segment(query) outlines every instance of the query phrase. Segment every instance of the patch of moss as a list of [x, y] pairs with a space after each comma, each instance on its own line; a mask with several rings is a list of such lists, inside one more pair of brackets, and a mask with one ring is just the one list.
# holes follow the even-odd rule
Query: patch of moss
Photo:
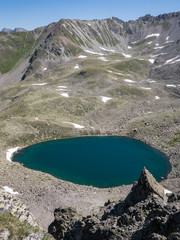
[[179, 163], [176, 163], [172, 165], [174, 166], [172, 167], [177, 168], [179, 164]]

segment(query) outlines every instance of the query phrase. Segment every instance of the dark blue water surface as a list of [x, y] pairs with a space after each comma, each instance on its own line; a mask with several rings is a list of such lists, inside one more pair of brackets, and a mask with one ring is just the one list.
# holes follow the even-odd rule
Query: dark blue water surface
[[84, 137], [82, 138], [77, 138], [60, 140], [45, 142], [30, 146], [19, 151], [13, 156], [13, 161], [22, 163], [29, 168], [49, 173], [61, 179], [70, 181], [77, 184], [90, 185], [101, 187], [107, 187], [118, 186], [124, 184], [130, 184], [138, 180], [139, 177], [144, 166], [149, 170], [158, 181], [164, 176], [165, 178], [171, 167], [166, 155], [142, 142], [133, 139], [122, 137]]

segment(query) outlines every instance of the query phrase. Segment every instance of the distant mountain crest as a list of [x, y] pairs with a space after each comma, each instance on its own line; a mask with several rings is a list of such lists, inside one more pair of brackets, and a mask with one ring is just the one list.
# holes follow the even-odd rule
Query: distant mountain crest
[[9, 28], [3, 28], [0, 32], [12, 33], [13, 32], [27, 32], [27, 30], [23, 28], [16, 28], [13, 30]]

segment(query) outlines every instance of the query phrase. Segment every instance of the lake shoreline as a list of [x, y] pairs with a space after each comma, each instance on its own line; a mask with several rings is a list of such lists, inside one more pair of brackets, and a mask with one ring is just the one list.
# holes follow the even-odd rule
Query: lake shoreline
[[[119, 187], [109, 188], [98, 188], [90, 186], [80, 185], [58, 179], [48, 174], [26, 168], [18, 163], [10, 163], [5, 158], [6, 152], [11, 146], [9, 148], [2, 150], [0, 154], [0, 160], [3, 165], [4, 171], [0, 173], [2, 180], [1, 185], [11, 187], [15, 191], [20, 193], [19, 197], [28, 207], [37, 221], [43, 229], [47, 230], [47, 228], [53, 219], [53, 213], [55, 208], [62, 207], [73, 207], [84, 216], [91, 214], [96, 214], [99, 210], [108, 200], [113, 201], [124, 200], [133, 185], [124, 185]], [[179, 188], [180, 184], [180, 180], [176, 176], [172, 168], [171, 172], [167, 176], [167, 178], [160, 183], [165, 187], [176, 192]], [[170, 163], [176, 162], [178, 158], [178, 153], [173, 156], [166, 151], [165, 153], [169, 158]], [[155, 142], [147, 141], [147, 139], [142, 137], [141, 139], [133, 138], [134, 139], [144, 142], [149, 145], [154, 147]], [[162, 151], [162, 150], [157, 143], [156, 149]], [[108, 136], [108, 134], [102, 134], [98, 136]], [[68, 138], [71, 138], [77, 137], [73, 135]], [[20, 146], [21, 149], [28, 146]], [[78, 135], [78, 137], [82, 137], [82, 135]], [[118, 136], [114, 134], [113, 136]]]
[[[128, 185], [139, 179], [139, 175], [143, 168], [145, 166], [153, 175], [159, 181], [166, 179], [168, 174], [172, 168], [168, 156], [162, 152], [141, 141], [124, 136], [82, 136], [75, 138], [66, 138], [42, 142], [20, 149], [13, 153], [12, 161], [21, 163], [24, 166], [28, 168], [50, 174], [58, 179], [71, 182], [75, 184], [98, 187], [99, 188], [107, 188], [118, 187], [122, 185]], [[90, 173], [97, 169], [102, 170], [92, 177]], [[70, 166], [74, 163], [74, 159], [78, 160], [74, 166], [72, 172]], [[110, 168], [102, 167], [107, 165], [111, 156]], [[136, 162], [136, 173], [132, 170], [134, 162]], [[115, 174], [117, 176], [120, 174], [119, 180], [113, 180]], [[69, 147], [73, 153], [73, 156], [68, 154]], [[165, 166], [165, 162], [167, 165], [163, 172], [161, 166]], [[49, 156], [52, 156], [51, 163], [49, 166]], [[135, 178], [131, 181], [127, 176], [129, 171], [130, 178]], [[84, 156], [86, 160], [86, 168], [84, 165]], [[97, 162], [95, 159], [100, 157], [100, 161]], [[57, 169], [63, 169], [63, 172], [57, 171]], [[59, 160], [61, 159], [66, 159], [66, 162]], [[126, 167], [125, 165], [128, 161], [129, 163]], [[103, 149], [104, 150], [99, 152], [99, 149]], [[131, 148], [131, 152], [127, 150]], [[88, 156], [85, 152], [89, 152]], [[127, 159], [124, 163], [123, 159]], [[64, 170], [67, 174], [63, 174]], [[131, 168], [127, 169], [129, 165]], [[128, 170], [127, 174], [124, 173]], [[111, 155], [107, 157], [109, 153]], [[68, 160], [68, 166], [66, 165]], [[87, 171], [85, 175], [83, 173]], [[110, 151], [106, 149], [111, 149]]]

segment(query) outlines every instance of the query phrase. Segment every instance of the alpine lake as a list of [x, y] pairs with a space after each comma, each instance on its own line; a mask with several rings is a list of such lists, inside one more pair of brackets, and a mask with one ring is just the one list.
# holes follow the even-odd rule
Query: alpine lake
[[169, 160], [167, 156], [158, 150], [140, 141], [124, 137], [82, 137], [80, 138], [76, 138], [50, 141], [41, 143], [27, 147], [16, 152], [13, 157], [12, 161], [21, 163], [28, 168], [48, 173], [58, 178], [72, 182], [76, 184], [86, 185], [90, 185], [102, 188], [106, 188], [118, 186], [125, 184], [131, 184], [139, 178], [143, 168], [146, 167], [156, 179], [158, 181], [166, 177], [171, 168]]

